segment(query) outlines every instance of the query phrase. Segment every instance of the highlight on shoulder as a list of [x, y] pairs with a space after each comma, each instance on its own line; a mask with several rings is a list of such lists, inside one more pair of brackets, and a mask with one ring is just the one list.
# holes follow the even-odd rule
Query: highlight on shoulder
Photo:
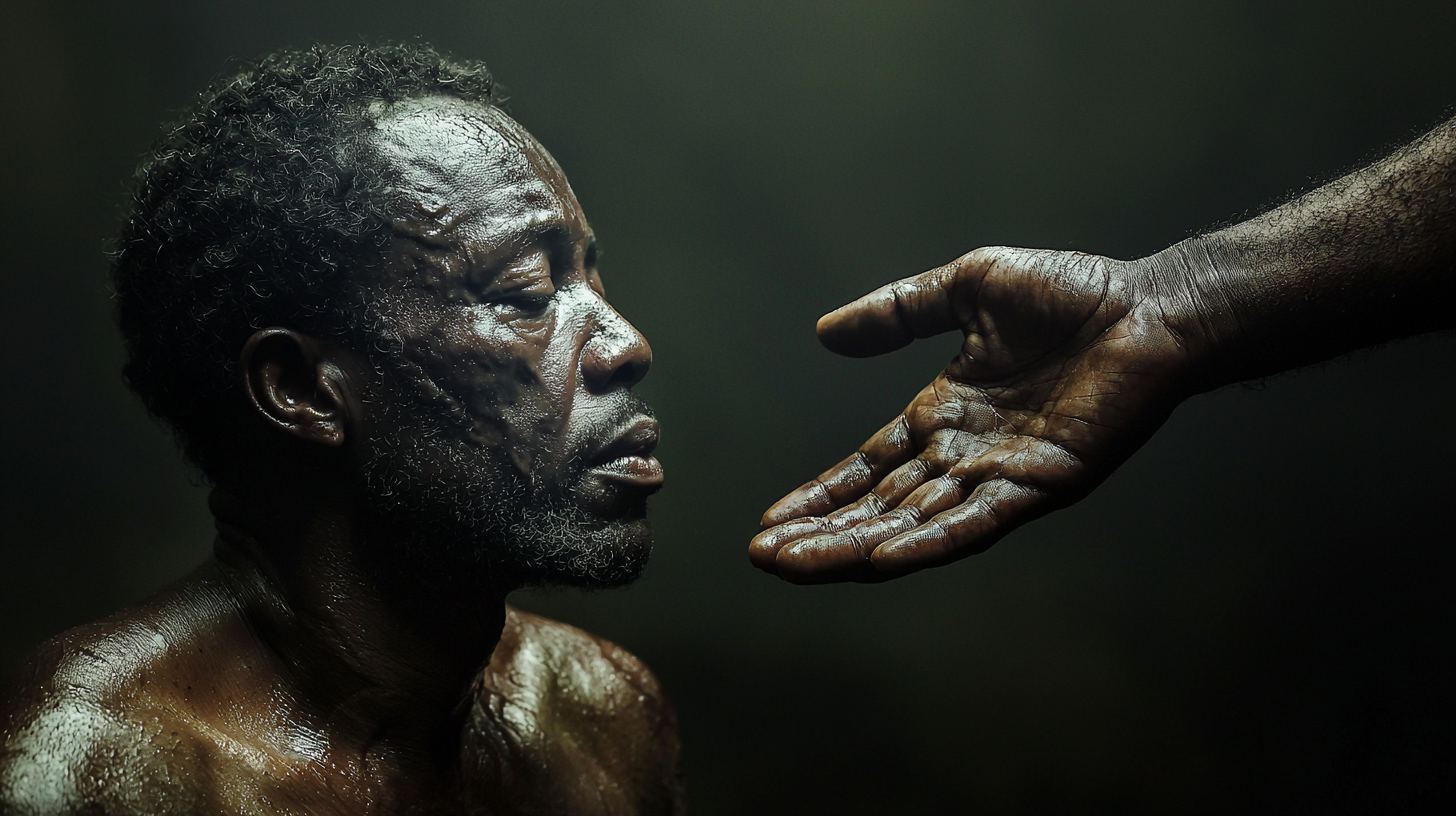
[[509, 607], [505, 629], [490, 664], [478, 678], [472, 696], [466, 736], [467, 754], [477, 759], [474, 776], [518, 806], [529, 798], [541, 812], [577, 812], [577, 808], [614, 813], [670, 814], [683, 812], [683, 794], [675, 709], [645, 663], [613, 643], [572, 626]]

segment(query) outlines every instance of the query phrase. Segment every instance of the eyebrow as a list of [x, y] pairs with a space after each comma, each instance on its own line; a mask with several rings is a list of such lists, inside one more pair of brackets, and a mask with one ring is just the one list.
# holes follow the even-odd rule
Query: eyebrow
[[[560, 221], [546, 219], [530, 223], [503, 241], [490, 254], [491, 264], [517, 255], [532, 245], [541, 244], [553, 258], [570, 257], [575, 243], [573, 233]], [[448, 249], [448, 243], [432, 236], [395, 225], [393, 230], [395, 234], [431, 249]], [[602, 252], [596, 235], [588, 231], [582, 262], [584, 267], [590, 267], [596, 264]]]
[[[563, 223], [552, 221], [532, 224], [512, 238], [506, 245], [511, 247], [513, 252], [519, 252], [536, 243], [542, 244], [549, 254], [558, 258], [571, 256], [576, 242], [576, 237]], [[601, 253], [600, 245], [594, 233], [587, 232], [586, 244], [583, 250], [582, 261], [584, 267], [592, 267], [600, 257]]]

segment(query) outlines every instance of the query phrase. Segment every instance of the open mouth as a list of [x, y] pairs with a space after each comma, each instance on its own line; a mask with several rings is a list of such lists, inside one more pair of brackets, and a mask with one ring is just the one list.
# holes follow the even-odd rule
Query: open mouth
[[641, 417], [632, 422], [592, 460], [587, 472], [606, 481], [632, 486], [656, 488], [661, 485], [664, 477], [661, 463], [652, 455], [658, 443], [659, 428], [657, 420], [648, 417]]

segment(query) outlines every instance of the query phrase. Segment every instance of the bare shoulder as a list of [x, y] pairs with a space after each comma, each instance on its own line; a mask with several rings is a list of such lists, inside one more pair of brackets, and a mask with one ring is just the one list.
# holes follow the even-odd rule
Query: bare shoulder
[[84, 682], [74, 686], [69, 670], [73, 661], [58, 637], [28, 657], [6, 686], [4, 708], [0, 715], [0, 814], [56, 814], [76, 812], [95, 799], [95, 786], [91, 780], [100, 754], [125, 741], [126, 725], [110, 714]]
[[[124, 814], [190, 812], [207, 803], [192, 797], [174, 776], [175, 766], [161, 759], [187, 750], [186, 740], [165, 718], [130, 709], [126, 703], [160, 649], [161, 636], [129, 622], [105, 621], [68, 631], [47, 642], [28, 657], [6, 683], [0, 715], [0, 814], [20, 816], [80, 813]], [[170, 795], [161, 802], [150, 793], [166, 789]]]
[[510, 681], [538, 687], [564, 697], [594, 714], [623, 713], [637, 720], [675, 720], [671, 704], [656, 677], [641, 660], [614, 643], [567, 624], [508, 607], [505, 630], [491, 663], [492, 670]]
[[267, 711], [268, 670], [247, 646], [249, 639], [228, 595], [206, 577], [195, 574], [177, 582], [149, 600], [101, 620], [69, 630], [40, 645], [10, 677], [0, 701], [0, 814], [183, 814], [239, 810], [239, 795], [220, 800], [216, 774], [244, 765], [270, 770], [269, 757], [247, 745], [217, 712], [238, 708]]
[[676, 714], [660, 683], [644, 663], [617, 645], [566, 624], [508, 607], [505, 631], [475, 694], [468, 742], [474, 742], [484, 781], [494, 780], [504, 796], [512, 796], [517, 805], [529, 796], [539, 799], [539, 813], [674, 814], [683, 810]]

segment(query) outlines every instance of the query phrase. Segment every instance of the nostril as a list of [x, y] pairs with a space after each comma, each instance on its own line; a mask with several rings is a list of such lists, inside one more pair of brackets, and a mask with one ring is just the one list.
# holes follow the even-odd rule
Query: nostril
[[583, 373], [588, 390], [598, 393], [606, 393], [614, 390], [631, 388], [644, 378], [651, 366], [652, 356], [649, 348], [638, 334], [634, 342], [623, 343], [597, 342], [588, 346], [582, 358]]
[[650, 369], [653, 357], [651, 348], [642, 334], [609, 306], [598, 315], [594, 333], [583, 350], [582, 371], [588, 389], [599, 394], [619, 389], [629, 389], [643, 379]]
[[613, 365], [603, 366], [599, 369], [591, 390], [601, 393], [606, 393], [620, 389], [628, 389], [639, 383], [646, 374], [649, 367], [649, 361], [624, 355], [620, 355]]
[[608, 390], [619, 388], [629, 388], [635, 385], [644, 378], [650, 366], [650, 361], [638, 360], [626, 360], [617, 367], [607, 385]]

